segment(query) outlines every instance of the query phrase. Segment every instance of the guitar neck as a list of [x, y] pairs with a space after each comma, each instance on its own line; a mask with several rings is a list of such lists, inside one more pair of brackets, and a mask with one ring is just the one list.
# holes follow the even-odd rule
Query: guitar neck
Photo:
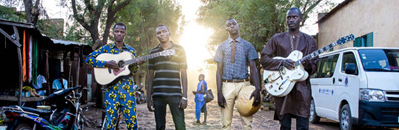
[[161, 52], [157, 52], [159, 53], [155, 53], [148, 55], [136, 58], [126, 61], [125, 60], [125, 65], [129, 65], [132, 64], [137, 63], [137, 62], [139, 59], [143, 61], [144, 61], [157, 57], [161, 55]]
[[311, 59], [328, 50], [332, 48], [337, 45], [337, 41], [336, 41], [332, 43], [331, 43], [328, 45], [320, 49], [313, 52], [312, 53], [305, 56], [299, 60], [295, 62], [295, 66], [297, 66], [301, 65], [304, 60]]

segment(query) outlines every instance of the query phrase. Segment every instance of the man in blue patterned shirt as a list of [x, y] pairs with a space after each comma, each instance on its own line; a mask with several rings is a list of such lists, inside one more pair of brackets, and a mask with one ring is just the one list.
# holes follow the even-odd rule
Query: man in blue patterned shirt
[[[122, 77], [122, 78], [107, 85], [106, 91], [104, 99], [105, 114], [106, 116], [103, 123], [103, 129], [111, 130], [115, 129], [117, 122], [118, 114], [121, 110], [126, 121], [127, 127], [130, 130], [132, 129], [137, 130], [136, 109], [136, 102], [134, 95], [135, 95], [134, 82], [132, 74], [128, 76]], [[113, 32], [114, 38], [115, 43], [106, 44], [93, 52], [87, 56], [86, 63], [91, 66], [100, 68], [107, 67], [118, 71], [119, 68], [116, 62], [112, 60], [110, 61], [105, 61], [97, 60], [96, 57], [101, 54], [104, 53], [118, 54], [126, 51], [130, 52], [133, 56], [137, 56], [136, 55], [135, 49], [124, 43], [124, 39], [126, 34], [126, 26], [122, 23], [116, 23], [113, 28]], [[136, 72], [138, 68], [137, 64], [135, 64], [128, 66], [132, 73]], [[141, 61], [137, 63], [139, 63], [140, 65]]]
[[[258, 106], [260, 103], [260, 85], [258, 73], [255, 60], [258, 60], [258, 55], [253, 45], [240, 37], [239, 29], [239, 25], [235, 19], [228, 19], [226, 22], [226, 30], [229, 34], [229, 38], [218, 46], [214, 59], [217, 63], [217, 71], [216, 75], [217, 79], [217, 86], [218, 104], [221, 108], [222, 128], [223, 129], [231, 130], [232, 117], [234, 105], [239, 94], [242, 88], [247, 87], [251, 87], [249, 79], [250, 75], [248, 73], [248, 63], [249, 63], [251, 74], [251, 79], [255, 86], [255, 90], [251, 93], [250, 99], [254, 98], [253, 106]], [[241, 120], [243, 127], [243, 129], [248, 130], [252, 129], [251, 122], [252, 124], [252, 116], [241, 116]]]

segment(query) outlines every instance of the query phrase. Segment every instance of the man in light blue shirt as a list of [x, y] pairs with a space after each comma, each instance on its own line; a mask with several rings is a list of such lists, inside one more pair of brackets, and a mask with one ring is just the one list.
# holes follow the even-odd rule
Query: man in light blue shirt
[[67, 89], [68, 87], [68, 82], [65, 78], [64, 80], [64, 75], [62, 72], [59, 77], [60, 78], [55, 79], [52, 84], [52, 88], [53, 92], [54, 90]]
[[[249, 42], [245, 40], [240, 37], [239, 26], [236, 20], [231, 18], [226, 21], [226, 30], [229, 34], [229, 38], [218, 46], [214, 59], [215, 62], [217, 62], [217, 70], [216, 75], [218, 100], [218, 104], [221, 108], [221, 114], [222, 130], [230, 130], [231, 128], [233, 111], [235, 103], [238, 99], [239, 92], [241, 93], [242, 88], [254, 87], [255, 89], [250, 96], [250, 101], [253, 97], [255, 99], [252, 106], [258, 106], [260, 103], [260, 83], [257, 69], [256, 64], [256, 60], [259, 59], [258, 55], [253, 45]], [[247, 130], [252, 130], [252, 115], [248, 116], [239, 115], [241, 116], [242, 129]], [[250, 84], [250, 80], [249, 78], [250, 76], [254, 86]], [[248, 68], [249, 66], [251, 75], [248, 72]]]
[[[39, 74], [36, 79], [36, 82], [33, 83], [33, 86], [36, 90], [37, 94], [41, 95], [39, 96], [44, 96], [46, 92], [46, 88], [43, 88], [43, 84], [48, 84], [47, 83], [47, 82], [44, 76], [40, 74]], [[46, 86], [48, 85], [44, 85]]]

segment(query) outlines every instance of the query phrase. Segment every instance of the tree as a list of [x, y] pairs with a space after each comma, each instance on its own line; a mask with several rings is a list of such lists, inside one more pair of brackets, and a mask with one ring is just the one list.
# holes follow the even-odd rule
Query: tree
[[[118, 12], [116, 21], [125, 23], [127, 27], [127, 35], [125, 38], [125, 42], [134, 48], [139, 56], [148, 54], [152, 48], [153, 48], [159, 43], [157, 38], [155, 30], [159, 24], [167, 25], [171, 34], [171, 41], [178, 41], [183, 31], [182, 27], [185, 24], [184, 17], [181, 12], [181, 6], [177, 4], [176, 0], [137, 0], [139, 1], [131, 2], [129, 5]], [[147, 68], [146, 61], [145, 64], [141, 65], [141, 68]], [[146, 69], [140, 69], [141, 73], [145, 73]]]
[[[124, 41], [129, 44], [133, 47], [137, 49], [139, 53], [145, 54], [149, 53], [150, 49], [154, 47], [159, 43], [157, 38], [155, 30], [158, 25], [162, 24], [168, 26], [171, 36], [171, 41], [177, 41], [182, 31], [183, 31], [181, 27], [184, 25], [184, 21], [183, 17], [181, 13], [181, 6], [177, 4], [176, 0], [144, 0], [133, 2], [119, 12], [118, 11], [118, 16], [117, 21], [122, 22], [126, 24], [128, 29], [127, 32], [127, 36]], [[179, 21], [183, 21], [181, 22], [179, 26]]]
[[[35, 26], [36, 26], [40, 15], [47, 15], [47, 14], [44, 9], [41, 5], [40, 0], [23, 0], [23, 6], [25, 10], [25, 14], [22, 14], [16, 11], [16, 7], [20, 6], [21, 0], [6, 0], [2, 2], [4, 4], [9, 7], [0, 7], [1, 11], [0, 12], [3, 16], [1, 17], [12, 21], [25, 22], [31, 23]], [[24, 19], [21, 19], [21, 17], [24, 17]]]
[[108, 38], [111, 26], [115, 21], [116, 17], [116, 13], [129, 4], [132, 0], [122, 0], [118, 1], [114, 0], [88, 0], [78, 1], [82, 3], [83, 4], [77, 3], [76, 0], [71, 0], [71, 7], [73, 11], [73, 16], [78, 23], [90, 33], [93, 44], [95, 40], [100, 39], [99, 27], [100, 19], [104, 14], [103, 11], [106, 10], [105, 18], [106, 20], [104, 24], [105, 25], [104, 32], [102, 38], [103, 43], [107, 43]]
[[39, 6], [40, 4], [40, 0], [35, 0], [37, 1], [31, 0], [23, 0], [25, 8], [26, 18], [28, 23], [32, 23], [35, 27], [36, 26], [39, 16], [40, 12], [39, 14], [40, 10]]
[[[237, 0], [233, 1], [227, 0], [201, 0], [205, 5], [201, 7], [198, 12], [199, 16], [197, 21], [201, 24], [211, 28], [214, 30], [214, 34], [211, 38], [210, 44], [214, 46], [218, 45], [229, 36], [225, 30], [225, 21], [229, 18], [235, 18], [238, 22], [240, 26], [241, 37], [251, 42], [254, 46], [257, 51], [260, 52], [268, 41], [274, 34], [286, 31], [285, 23], [286, 11], [290, 8], [295, 6], [301, 9], [303, 14], [303, 20], [301, 24], [303, 26], [308, 17], [308, 15], [315, 7], [321, 3], [321, 0], [249, 0]], [[324, 1], [324, 3], [331, 3], [328, 1]]]

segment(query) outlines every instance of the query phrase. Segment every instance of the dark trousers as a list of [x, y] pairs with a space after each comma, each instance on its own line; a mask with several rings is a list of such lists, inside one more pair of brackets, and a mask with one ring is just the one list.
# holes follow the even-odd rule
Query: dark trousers
[[184, 118], [184, 109], [180, 109], [179, 106], [179, 102], [180, 104], [181, 97], [155, 97], [153, 98], [155, 110], [156, 130], [165, 130], [165, 126], [166, 120], [165, 118], [166, 114], [166, 105], [169, 105], [170, 110], [172, 115], [176, 130], [186, 130], [186, 128]]
[[291, 130], [291, 118], [295, 117], [296, 119], [296, 129], [299, 130], [309, 130], [309, 118], [305, 118], [303, 117], [297, 116], [290, 114], [285, 114], [281, 120], [280, 119], [280, 123], [281, 125], [280, 130]]

